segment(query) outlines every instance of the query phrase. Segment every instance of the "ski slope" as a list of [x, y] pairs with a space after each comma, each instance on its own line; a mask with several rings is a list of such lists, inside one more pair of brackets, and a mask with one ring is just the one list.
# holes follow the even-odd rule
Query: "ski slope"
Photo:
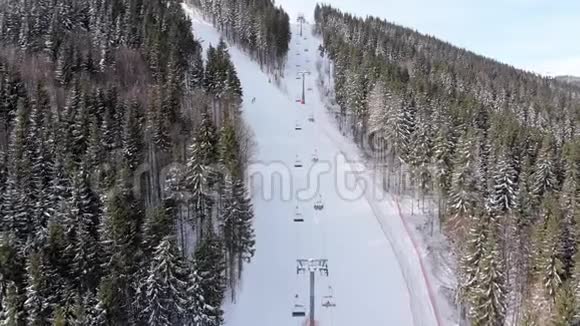
[[[305, 25], [303, 38], [298, 35], [298, 26], [293, 26], [293, 35], [285, 77], [279, 87], [270, 82], [268, 75], [260, 71], [259, 65], [234, 46], [230, 45], [230, 53], [243, 86], [244, 98], [243, 116], [255, 134], [257, 151], [248, 170], [255, 213], [256, 253], [251, 263], [245, 266], [235, 302], [228, 302], [225, 307], [226, 326], [287, 326], [306, 325], [306, 318], [293, 318], [291, 314], [298, 294], [300, 303], [308, 307], [308, 274], [296, 275], [296, 259], [321, 258], [328, 260], [328, 277], [316, 273], [316, 325], [327, 326], [440, 325], [419, 260], [401, 220], [396, 202], [390, 197], [378, 198], [371, 173], [362, 169], [355, 147], [335, 128], [317, 92], [315, 63], [321, 59], [317, 51], [320, 41], [311, 35], [311, 26]], [[219, 41], [220, 34], [187, 5], [184, 9], [192, 19], [195, 37], [203, 41], [204, 48]], [[311, 72], [306, 81], [306, 104], [297, 102], [302, 92], [302, 80], [297, 79], [298, 72], [305, 70]], [[332, 292], [336, 308], [322, 308], [322, 297]], [[313, 209], [319, 193], [325, 206], [320, 212]], [[304, 218], [304, 223], [294, 223], [296, 205]], [[311, 158], [316, 150], [320, 161], [314, 163]], [[294, 167], [298, 156], [304, 167]], [[308, 120], [312, 114], [314, 122]], [[297, 123], [302, 130], [296, 130]]]

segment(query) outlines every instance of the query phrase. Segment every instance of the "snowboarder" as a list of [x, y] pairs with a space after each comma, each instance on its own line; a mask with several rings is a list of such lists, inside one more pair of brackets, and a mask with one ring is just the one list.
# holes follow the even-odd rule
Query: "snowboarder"
[[254, 104], [256, 100], [256, 99], [254, 96], [251, 101], [252, 104]]

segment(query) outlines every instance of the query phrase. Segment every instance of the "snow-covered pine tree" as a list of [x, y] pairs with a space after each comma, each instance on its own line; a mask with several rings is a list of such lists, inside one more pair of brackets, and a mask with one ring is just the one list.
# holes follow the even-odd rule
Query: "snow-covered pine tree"
[[5, 295], [2, 298], [1, 307], [3, 308], [0, 312], [0, 325], [5, 326], [18, 326], [25, 325], [23, 318], [25, 314], [24, 313], [22, 305], [22, 300], [21, 296], [18, 292], [18, 288], [14, 282], [8, 282]]
[[202, 289], [203, 279], [199, 274], [195, 268], [196, 268], [195, 262], [190, 262], [191, 266], [186, 269], [187, 282], [186, 284], [187, 288], [186, 290], [187, 298], [185, 316], [185, 324], [188, 326], [221, 326], [221, 321], [217, 318], [216, 311], [219, 308], [210, 306], [207, 302]]
[[506, 317], [506, 290], [502, 256], [500, 252], [496, 232], [497, 234], [496, 226], [491, 225], [488, 232], [477, 272], [475, 288], [471, 292], [471, 299], [472, 305], [470, 311], [470, 318], [473, 326], [503, 325]]
[[450, 188], [448, 209], [451, 213], [450, 226], [453, 229], [461, 233], [465, 223], [473, 216], [478, 204], [477, 197], [478, 196], [475, 175], [475, 167], [473, 153], [474, 148], [472, 132], [468, 131], [462, 135], [458, 146], [453, 163], [453, 169]]
[[48, 232], [48, 236], [46, 244], [42, 251], [45, 265], [44, 276], [46, 280], [50, 280], [47, 284], [47, 299], [52, 309], [63, 302], [69, 293], [70, 286], [68, 280], [70, 273], [69, 267], [71, 262], [70, 258], [65, 255], [67, 246], [66, 235], [66, 231], [62, 221], [64, 217], [59, 209], [54, 216], [49, 219], [47, 228]]
[[435, 182], [438, 193], [443, 199], [447, 198], [450, 188], [451, 182], [452, 160], [454, 148], [452, 141], [450, 141], [447, 128], [444, 126], [439, 126], [434, 141], [433, 155], [434, 175]]
[[578, 250], [577, 245], [577, 238], [580, 234], [579, 224], [580, 220], [580, 146], [569, 145], [565, 149], [565, 175], [562, 189], [559, 195], [563, 215], [561, 240], [563, 247], [563, 259], [565, 266], [566, 275], [570, 275], [573, 265], [574, 256]]
[[219, 161], [226, 169], [228, 174], [235, 177], [241, 177], [241, 170], [239, 154], [239, 146], [237, 138], [236, 131], [231, 121], [227, 121], [220, 131], [218, 147], [218, 151]]
[[222, 239], [216, 237], [215, 233], [209, 232], [196, 249], [194, 259], [195, 264], [194, 268], [199, 277], [199, 288], [206, 304], [214, 309], [208, 312], [210, 318], [218, 325], [223, 324], [223, 312], [221, 308], [224, 297], [224, 293], [226, 285], [225, 272], [226, 268], [225, 255], [225, 251]]
[[75, 296], [74, 305], [69, 313], [68, 322], [70, 326], [94, 326], [99, 325], [95, 323], [98, 317], [96, 314], [96, 307], [98, 302], [93, 292], [88, 292], [83, 296], [77, 295]]
[[204, 73], [203, 83], [203, 87], [205, 91], [211, 94], [216, 94], [217, 84], [216, 86], [217, 80], [217, 70], [218, 68], [217, 51], [211, 44], [207, 50], [207, 61]]
[[[103, 113], [101, 125], [95, 130], [98, 130], [96, 137], [100, 139], [100, 145], [102, 149], [103, 154], [112, 150], [115, 146], [115, 139], [114, 124], [115, 118], [112, 114], [111, 110], [107, 108]], [[103, 158], [100, 155], [99, 158]], [[91, 144], [91, 141], [88, 142]]]
[[2, 206], [0, 207], [2, 210], [2, 217], [0, 220], [0, 231], [5, 232], [10, 231], [18, 233], [24, 233], [26, 229], [24, 225], [19, 225], [18, 220], [16, 217], [17, 211], [17, 203], [19, 199], [19, 193], [17, 188], [16, 181], [15, 177], [11, 174], [7, 176], [7, 177], [3, 191], [0, 195], [2, 198]]
[[389, 112], [385, 127], [385, 135], [391, 153], [392, 164], [396, 158], [401, 162], [406, 161], [408, 155], [409, 143], [415, 122], [414, 107], [411, 106], [415, 103], [407, 103], [397, 98], [390, 98], [387, 103], [387, 111]]
[[202, 114], [202, 120], [201, 125], [190, 147], [189, 159], [187, 163], [187, 170], [185, 182], [185, 187], [190, 193], [190, 202], [193, 207], [194, 219], [192, 222], [197, 225], [198, 235], [203, 237], [203, 234], [208, 227], [206, 224], [211, 222], [211, 213], [214, 200], [212, 193], [212, 188], [216, 178], [214, 165], [217, 161], [217, 137], [215, 129], [207, 111]]
[[100, 171], [98, 170], [102, 168], [102, 163], [106, 161], [107, 151], [111, 149], [108, 143], [102, 138], [103, 132], [101, 131], [108, 129], [111, 122], [109, 118], [105, 117], [101, 126], [99, 126], [96, 117], [92, 117], [89, 126], [89, 136], [87, 146], [87, 152], [83, 164], [85, 164], [92, 170]]
[[31, 171], [34, 176], [34, 182], [38, 192], [43, 192], [48, 191], [49, 184], [53, 177], [53, 165], [51, 153], [53, 139], [51, 139], [49, 126], [52, 122], [50, 116], [51, 110], [50, 99], [43, 84], [39, 83], [36, 88], [36, 92], [35, 97], [32, 103], [32, 107], [29, 117], [30, 121], [28, 131], [30, 139], [29, 143], [27, 147], [28, 154], [31, 159], [32, 167]]
[[557, 189], [557, 180], [555, 168], [554, 151], [554, 142], [550, 137], [546, 136], [542, 143], [539, 156], [534, 167], [533, 173], [531, 176], [531, 180], [530, 193], [537, 206], [541, 201], [542, 197]]
[[550, 325], [557, 326], [563, 326], [576, 325], [579, 320], [577, 314], [578, 312], [577, 299], [574, 295], [570, 282], [564, 282], [559, 289], [556, 295], [554, 313], [553, 311], [552, 324]]
[[128, 168], [132, 171], [136, 170], [143, 161], [143, 152], [145, 147], [143, 129], [142, 125], [143, 121], [143, 110], [137, 98], [132, 98], [129, 106], [128, 115], [124, 129], [123, 138], [123, 154]]
[[481, 194], [484, 198], [489, 198], [490, 188], [490, 182], [489, 178], [491, 149], [489, 135], [490, 122], [489, 111], [484, 105], [480, 105], [476, 114], [474, 123], [476, 132], [477, 152], [477, 169], [478, 187]]
[[564, 267], [561, 256], [562, 252], [560, 237], [562, 217], [562, 214], [556, 199], [552, 195], [544, 199], [541, 212], [542, 220], [538, 221], [536, 235], [533, 240], [535, 250], [535, 270], [537, 274], [537, 281], [544, 287], [544, 294], [547, 301], [553, 304], [557, 293], [562, 283], [562, 276]]
[[[580, 251], [577, 250], [573, 258], [573, 268], [571, 272], [570, 279], [568, 280], [569, 286], [570, 295], [574, 297], [574, 302], [580, 302]], [[580, 309], [576, 308], [574, 313], [576, 319], [580, 319]]]
[[151, 135], [153, 141], [158, 151], [165, 152], [170, 148], [171, 142], [169, 131], [169, 124], [162, 110], [161, 91], [158, 86], [153, 86], [151, 93], [151, 101], [148, 108], [148, 131]]
[[54, 309], [53, 318], [52, 316], [53, 323], [52, 321], [52, 326], [67, 326], [67, 320], [66, 311], [67, 309], [61, 305], [59, 305]]
[[69, 122], [71, 123], [70, 130], [71, 130], [72, 142], [70, 148], [75, 164], [81, 164], [82, 161], [85, 155], [89, 144], [90, 134], [90, 114], [95, 108], [94, 95], [85, 92], [82, 96], [82, 101], [77, 110], [71, 113]]
[[33, 252], [28, 255], [28, 259], [26, 268], [27, 274], [27, 282], [24, 306], [25, 312], [26, 310], [27, 325], [36, 326], [43, 326], [48, 324], [51, 316], [49, 303], [47, 297], [49, 295], [48, 290], [48, 283], [50, 280], [46, 278], [47, 276], [42, 254], [39, 252]]
[[234, 64], [230, 61], [228, 61], [226, 72], [226, 83], [225, 92], [228, 94], [232, 94], [240, 99], [243, 95], [242, 86], [237, 74]]
[[221, 217], [220, 226], [221, 233], [223, 237], [227, 256], [228, 277], [230, 284], [230, 288], [233, 288], [241, 274], [243, 262], [248, 260], [253, 256], [254, 250], [254, 238], [252, 224], [253, 214], [250, 202], [246, 195], [245, 189], [243, 184], [240, 180], [231, 178], [231, 176], [227, 176], [225, 180], [224, 199], [224, 205]]
[[104, 252], [103, 257], [104, 263], [102, 268], [107, 272], [107, 276], [101, 279], [101, 293], [99, 299], [107, 313], [108, 323], [126, 323], [129, 317], [133, 317], [133, 312], [125, 307], [132, 306], [139, 275], [139, 270], [143, 263], [142, 230], [144, 213], [141, 202], [135, 198], [133, 192], [123, 183], [119, 182], [112, 193], [108, 196], [106, 208], [99, 230], [99, 238]]
[[178, 121], [181, 114], [181, 78], [180, 80], [181, 72], [176, 61], [176, 55], [173, 54], [168, 64], [167, 69], [168, 73], [167, 80], [165, 83], [163, 97], [161, 105], [161, 109], [165, 117], [170, 124], [173, 125]]
[[187, 282], [184, 276], [183, 263], [177, 251], [175, 241], [170, 237], [165, 237], [159, 244], [156, 249], [145, 281], [146, 285], [146, 305], [143, 314], [147, 316], [147, 324], [154, 326], [170, 326], [183, 323], [186, 312], [187, 297]]
[[416, 130], [411, 136], [410, 140], [409, 163], [411, 167], [413, 179], [421, 196], [423, 196], [431, 190], [432, 179], [430, 167], [433, 153], [433, 132], [431, 128], [430, 119], [426, 108], [420, 111], [422, 111], [417, 121]]
[[145, 250], [147, 255], [146, 256], [152, 255], [155, 249], [164, 238], [168, 236], [175, 236], [175, 231], [177, 226], [174, 219], [165, 207], [160, 207], [149, 213], [146, 218], [143, 232], [144, 232], [143, 238]]
[[198, 51], [187, 60], [192, 64], [188, 65], [188, 69], [186, 73], [186, 87], [189, 92], [192, 92], [202, 87], [203, 84], [204, 72], [203, 58], [201, 56], [201, 51]]
[[237, 222], [238, 236], [239, 242], [237, 250], [238, 260], [238, 278], [241, 278], [242, 267], [243, 262], [249, 262], [255, 253], [255, 238], [253, 226], [254, 213], [253, 208], [244, 183], [242, 179], [235, 179], [232, 190], [234, 199], [238, 204], [237, 215], [238, 213]]
[[[347, 82], [345, 86], [345, 91], [348, 95], [346, 98], [346, 107], [348, 110], [349, 114], [352, 114], [352, 119], [350, 127], [353, 132], [354, 136], [358, 141], [358, 130], [362, 127], [357, 125], [357, 122], [364, 118], [366, 120], [367, 109], [366, 106], [366, 97], [364, 81], [364, 76], [353, 70], [348, 72]], [[357, 60], [355, 57], [353, 60]]]
[[73, 180], [72, 192], [69, 204], [70, 209], [68, 217], [66, 221], [67, 227], [68, 248], [66, 249], [71, 259], [70, 272], [74, 279], [74, 283], [79, 293], [83, 294], [96, 288], [100, 275], [100, 270], [102, 251], [100, 250], [98, 228], [101, 220], [102, 212], [101, 204], [98, 197], [91, 188], [85, 171], [81, 169]]
[[368, 122], [370, 131], [373, 132], [383, 129], [385, 122], [386, 117], [385, 113], [386, 109], [385, 104], [385, 87], [383, 81], [377, 81], [372, 87], [370, 92], [367, 95], [367, 101], [369, 116]]
[[503, 152], [500, 156], [495, 166], [493, 178], [493, 189], [491, 197], [491, 206], [496, 213], [503, 214], [511, 214], [511, 212], [517, 209], [519, 188], [518, 183], [518, 174], [515, 168], [515, 163], [513, 158], [507, 153]]
[[459, 289], [459, 299], [464, 305], [473, 306], [476, 304], [473, 300], [473, 293], [477, 288], [479, 273], [481, 262], [484, 257], [486, 243], [487, 245], [489, 215], [484, 214], [480, 214], [469, 219], [469, 228], [466, 241], [461, 253], [460, 264], [460, 273], [459, 278], [460, 282]]
[[212, 120], [208, 112], [205, 109], [202, 113], [200, 126], [195, 140], [199, 143], [199, 150], [195, 154], [200, 156], [201, 163], [207, 166], [216, 163], [217, 159], [217, 144], [218, 140], [217, 136], [217, 132]]

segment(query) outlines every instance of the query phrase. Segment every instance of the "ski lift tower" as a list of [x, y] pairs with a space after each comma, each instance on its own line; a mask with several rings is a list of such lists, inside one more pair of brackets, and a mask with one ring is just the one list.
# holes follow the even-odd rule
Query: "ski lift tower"
[[297, 259], [297, 274], [307, 273], [305, 272], [308, 271], [310, 276], [310, 298], [309, 325], [315, 325], [315, 273], [319, 271], [322, 276], [328, 276], [328, 272], [327, 259]]
[[300, 25], [300, 35], [302, 38], [303, 34], [303, 25], [306, 21], [303, 13], [299, 13], [298, 16], [297, 20]]
[[302, 71], [298, 72], [298, 80], [301, 76], [302, 78], [302, 91], [301, 100], [301, 104], [305, 105], [305, 81], [306, 75], [310, 75], [311, 74], [310, 71]]

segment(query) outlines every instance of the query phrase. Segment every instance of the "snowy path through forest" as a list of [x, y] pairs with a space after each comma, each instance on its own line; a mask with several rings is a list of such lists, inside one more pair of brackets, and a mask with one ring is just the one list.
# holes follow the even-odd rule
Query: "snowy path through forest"
[[[230, 45], [230, 53], [243, 86], [244, 96], [244, 117], [255, 134], [257, 152], [248, 172], [254, 178], [250, 181], [255, 211], [256, 253], [251, 263], [245, 266], [235, 302], [226, 304], [226, 326], [290, 326], [303, 325], [304, 319], [291, 318], [295, 294], [299, 294], [302, 304], [308, 305], [308, 276], [296, 274], [296, 258], [328, 258], [329, 277], [317, 275], [317, 319], [322, 326], [383, 325], [438, 325], [414, 252], [408, 250], [409, 244], [401, 225], [390, 222], [399, 220], [397, 209], [389, 197], [378, 202], [373, 193], [375, 187], [360, 179], [362, 174], [344, 174], [355, 165], [344, 158], [356, 159], [356, 148], [340, 135], [330, 120], [316, 90], [316, 61], [320, 58], [317, 51], [320, 41], [310, 35], [310, 25], [305, 28], [305, 37], [298, 36], [298, 27], [294, 26], [287, 67], [281, 88], [289, 90], [287, 95], [269, 81], [268, 75], [261, 72], [258, 65], [236, 47]], [[212, 26], [204, 22], [195, 11], [183, 6], [192, 19], [195, 36], [202, 40], [205, 48], [210, 44], [217, 45], [220, 35]], [[306, 80], [306, 105], [296, 102], [302, 90], [302, 81], [296, 78], [300, 70], [309, 70], [311, 74]], [[337, 307], [327, 308], [321, 307], [321, 296], [328, 294], [331, 285]], [[326, 207], [320, 211], [314, 210], [313, 206], [318, 197], [311, 193], [318, 190]], [[293, 223], [296, 204], [304, 217], [305, 223]], [[270, 183], [274, 171], [282, 175], [282, 182]], [[319, 163], [313, 163], [312, 158], [314, 151], [318, 151]], [[308, 189], [308, 196], [299, 196], [300, 189]], [[304, 167], [295, 167], [297, 155]], [[302, 127], [296, 131], [296, 122]], [[315, 121], [308, 121], [311, 114]]]

